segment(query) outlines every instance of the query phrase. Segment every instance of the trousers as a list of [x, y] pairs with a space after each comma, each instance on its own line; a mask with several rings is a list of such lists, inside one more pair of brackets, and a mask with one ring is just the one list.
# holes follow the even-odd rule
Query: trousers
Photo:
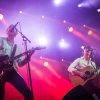
[[5, 83], [8, 82], [14, 86], [24, 97], [24, 100], [32, 100], [32, 97], [31, 92], [24, 80], [18, 73], [18, 71], [17, 73], [14, 69], [12, 70], [8, 72], [7, 71], [7, 75], [5, 72], [5, 75], [1, 78], [0, 83], [0, 100], [4, 100], [5, 90]]

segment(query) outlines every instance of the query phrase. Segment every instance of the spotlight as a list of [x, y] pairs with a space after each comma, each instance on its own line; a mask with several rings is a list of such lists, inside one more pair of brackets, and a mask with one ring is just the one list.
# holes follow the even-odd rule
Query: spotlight
[[61, 59], [62, 63], [64, 60], [65, 59]]
[[98, 11], [96, 12], [99, 12], [100, 14], [100, 8], [96, 10]]
[[84, 50], [84, 47], [86, 46], [81, 46], [81, 49]]
[[91, 31], [90, 29], [88, 32], [88, 35], [92, 35], [93, 33], [92, 29]]
[[62, 39], [61, 39], [59, 43], [59, 46], [62, 48], [68, 48], [69, 46], [69, 44], [64, 41], [66, 40]]
[[40, 60], [41, 59], [44, 57], [40, 56]]
[[57, 6], [58, 5], [60, 4], [62, 0], [54, 0], [54, 2]]
[[43, 36], [40, 36], [38, 40], [39, 44], [42, 46], [47, 46], [47, 38]]
[[66, 23], [66, 20], [63, 20], [63, 23]]
[[3, 18], [3, 14], [0, 14], [0, 20], [4, 19]]
[[83, 26], [84, 27], [86, 27], [85, 23]]
[[42, 16], [43, 19], [45, 16]]
[[44, 62], [44, 67], [48, 67], [49, 63], [48, 62]]
[[59, 6], [65, 4], [66, 0], [53, 0], [53, 3], [57, 6]]
[[68, 30], [69, 32], [73, 32], [74, 28], [73, 30], [73, 27], [69, 27]]
[[24, 12], [20, 11], [18, 12], [21, 14]]
[[79, 9], [81, 6], [82, 8], [82, 4], [78, 4]]

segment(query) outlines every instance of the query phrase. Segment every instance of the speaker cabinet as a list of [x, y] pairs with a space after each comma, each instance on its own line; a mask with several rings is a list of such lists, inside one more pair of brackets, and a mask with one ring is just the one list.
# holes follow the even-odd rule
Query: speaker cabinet
[[69, 91], [62, 99], [63, 100], [94, 100], [93, 96], [88, 93], [84, 88], [83, 86], [79, 85], [78, 86]]

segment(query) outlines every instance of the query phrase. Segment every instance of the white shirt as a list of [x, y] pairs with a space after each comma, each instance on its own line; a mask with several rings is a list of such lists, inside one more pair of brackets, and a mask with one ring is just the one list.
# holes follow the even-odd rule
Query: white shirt
[[[8, 38], [0, 37], [0, 46], [4, 47], [2, 48], [4, 49], [0, 50], [0, 54], [7, 55], [10, 57], [13, 50], [14, 44], [12, 44], [6, 39]], [[17, 44], [16, 53], [15, 51], [15, 56], [21, 54], [21, 50], [19, 48]], [[14, 66], [12, 67], [16, 67], [16, 61], [14, 61]], [[17, 60], [20, 59], [21, 60], [19, 57]]]
[[74, 63], [70, 63], [72, 64], [68, 67], [68, 71], [73, 74], [73, 71], [79, 69], [83, 69], [85, 67], [90, 66], [94, 68], [92, 69], [96, 69], [96, 65], [93, 61], [89, 60], [90, 61], [85, 60], [84, 57], [79, 57], [81, 58], [77, 58], [77, 59], [72, 62]]

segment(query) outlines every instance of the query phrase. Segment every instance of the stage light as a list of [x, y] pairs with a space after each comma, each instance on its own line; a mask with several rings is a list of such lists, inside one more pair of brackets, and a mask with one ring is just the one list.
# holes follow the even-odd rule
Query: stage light
[[85, 23], [83, 26], [84, 27], [86, 27]]
[[100, 2], [100, 0], [83, 0], [79, 5], [78, 3], [78, 7], [84, 7], [89, 8], [94, 6], [94, 7], [98, 5]]
[[58, 5], [60, 4], [62, 0], [54, 0], [54, 2], [57, 6]]
[[64, 60], [65, 59], [61, 59], [62, 63]]
[[0, 14], [0, 20], [4, 19], [3, 18], [3, 14]]
[[69, 27], [68, 30], [69, 32], [73, 32], [74, 28], [73, 30], [73, 27]]
[[53, 3], [57, 6], [59, 6], [65, 4], [66, 0], [53, 0]]
[[64, 20], [63, 19], [63, 23], [66, 23], [68, 21]]
[[66, 40], [62, 39], [61, 39], [59, 43], [59, 46], [62, 48], [68, 48], [69, 46], [69, 44], [64, 41]]
[[45, 16], [42, 16], [43, 19]]
[[91, 31], [90, 29], [88, 32], [88, 35], [92, 35], [93, 33], [92, 29]]
[[44, 57], [40, 56], [40, 60], [41, 59]]
[[97, 9], [97, 12], [100, 12], [100, 9]]
[[60, 42], [60, 47], [66, 47], [66, 43], [64, 42]]
[[44, 62], [44, 67], [48, 67], [49, 63], [48, 65], [48, 62]]
[[42, 36], [38, 39], [39, 45], [43, 46], [47, 46], [47, 41], [46, 37]]
[[86, 46], [81, 46], [81, 49], [84, 50], [84, 47]]
[[24, 12], [20, 11], [18, 12], [21, 14]]
[[81, 6], [82, 8], [82, 4], [78, 4], [79, 9]]

